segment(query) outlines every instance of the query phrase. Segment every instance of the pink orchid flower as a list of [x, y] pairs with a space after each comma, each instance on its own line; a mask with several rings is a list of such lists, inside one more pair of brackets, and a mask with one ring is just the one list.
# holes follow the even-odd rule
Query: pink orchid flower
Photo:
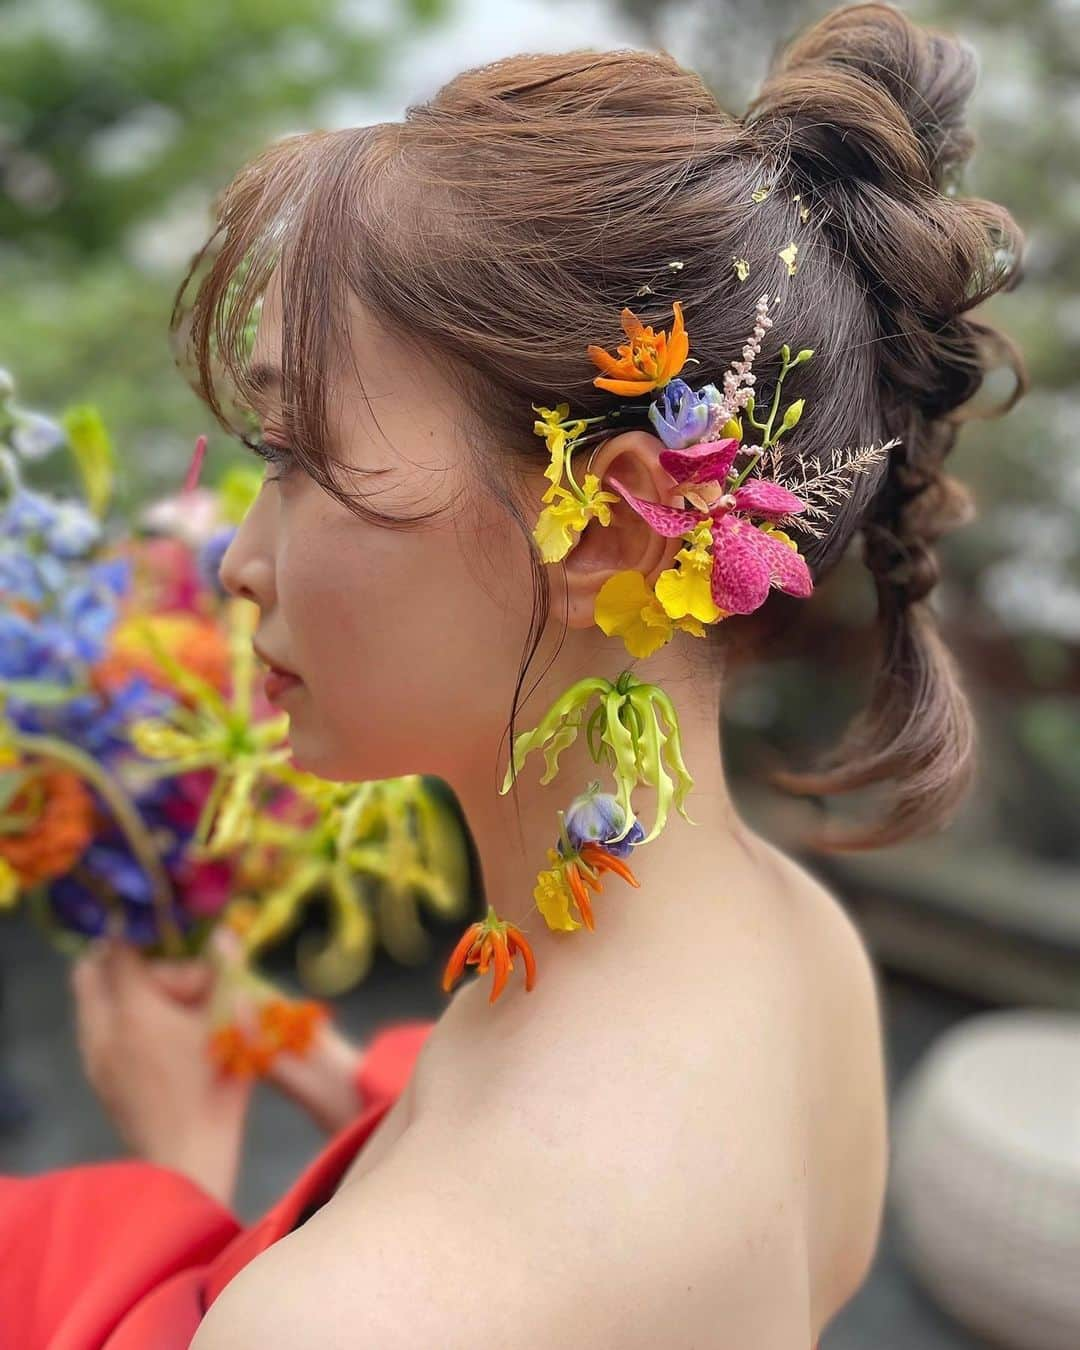
[[782, 539], [752, 523], [750, 515], [776, 521], [807, 509], [805, 501], [777, 483], [753, 477], [732, 491], [725, 485], [742, 444], [735, 437], [678, 449], [665, 449], [658, 458], [692, 508], [678, 509], [638, 498], [613, 478], [608, 482], [657, 533], [667, 538], [679, 537], [705, 521], [712, 526], [711, 594], [716, 605], [726, 613], [749, 614], [763, 605], [773, 585], [793, 596], [806, 598], [814, 587], [805, 559]]

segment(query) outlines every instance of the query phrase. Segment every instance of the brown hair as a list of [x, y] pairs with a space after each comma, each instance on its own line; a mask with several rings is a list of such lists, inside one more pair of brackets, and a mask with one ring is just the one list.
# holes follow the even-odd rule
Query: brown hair
[[[859, 478], [822, 537], [801, 543], [820, 578], [860, 529], [877, 592], [882, 647], [870, 702], [826, 772], [785, 781], [798, 792], [832, 793], [891, 782], [892, 802], [877, 824], [834, 841], [834, 847], [873, 847], [937, 825], [958, 802], [970, 774], [973, 741], [968, 707], [926, 601], [937, 577], [931, 543], [956, 518], [964, 496], [941, 472], [964, 406], [979, 387], [994, 349], [1005, 350], [1018, 378], [1009, 407], [1025, 386], [1023, 363], [1013, 347], [967, 311], [1019, 279], [1022, 235], [1004, 207], [955, 195], [951, 178], [973, 147], [961, 117], [976, 76], [972, 51], [954, 38], [918, 27], [888, 5], [862, 4], [834, 11], [782, 52], [743, 119], [723, 111], [702, 80], [664, 53], [621, 51], [518, 56], [465, 72], [397, 123], [293, 136], [273, 145], [240, 172], [219, 199], [216, 228], [180, 286], [172, 319], [199, 392], [225, 427], [236, 429], [217, 384], [223, 369], [243, 407], [254, 394], [245, 379], [252, 310], [279, 260], [283, 285], [283, 406], [297, 464], [361, 516], [376, 513], [344, 484], [329, 448], [325, 393], [333, 355], [348, 347], [342, 320], [350, 293], [423, 348], [452, 358], [491, 441], [531, 462], [546, 452], [531, 430], [530, 404], [568, 403], [584, 416], [609, 410], [618, 400], [594, 387], [586, 344], [615, 345], [623, 305], [660, 327], [669, 325], [673, 299], [682, 300], [700, 382], [718, 380], [753, 328], [754, 301], [768, 289], [777, 319], [754, 366], [759, 384], [771, 386], [781, 340], [816, 353], [790, 376], [784, 392], [806, 398], [806, 412], [784, 443], [788, 455], [902, 439], [887, 461]], [[543, 565], [533, 558], [537, 610], [514, 701], [549, 615]], [[796, 272], [791, 276], [776, 255], [791, 240], [798, 244]], [[212, 261], [189, 309], [183, 296], [206, 258]], [[532, 525], [509, 491], [500, 495], [524, 529]], [[739, 281], [733, 257], [749, 262], [750, 283]]]

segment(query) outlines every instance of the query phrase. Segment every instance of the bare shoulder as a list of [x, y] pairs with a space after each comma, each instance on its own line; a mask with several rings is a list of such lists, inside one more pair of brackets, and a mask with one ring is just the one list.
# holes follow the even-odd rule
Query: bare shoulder
[[705, 907], [697, 932], [666, 923], [637, 969], [626, 950], [609, 957], [599, 943], [591, 950], [587, 976], [553, 973], [530, 994], [507, 998], [492, 1018], [482, 985], [463, 988], [424, 1047], [403, 1126], [369, 1171], [362, 1168], [317, 1215], [242, 1271], [210, 1311], [193, 1350], [377, 1344], [384, 1350], [423, 1346], [594, 1346], [787, 1350], [810, 1343], [852, 1279], [858, 1279], [875, 1234], [880, 1048], [873, 966], [837, 903], [788, 862], [777, 858], [771, 888], [732, 887], [730, 903]]
[[859, 1287], [872, 1262], [880, 1235], [888, 1164], [887, 1072], [881, 983], [873, 959], [853, 919], [836, 897], [791, 859], [773, 850], [775, 868], [788, 879], [799, 900], [793, 924], [806, 963], [805, 972], [813, 1013], [808, 1019], [807, 1061], [814, 1085], [808, 1122], [812, 1147], [819, 1161], [817, 1191], [811, 1203], [825, 1298], [838, 1307]]

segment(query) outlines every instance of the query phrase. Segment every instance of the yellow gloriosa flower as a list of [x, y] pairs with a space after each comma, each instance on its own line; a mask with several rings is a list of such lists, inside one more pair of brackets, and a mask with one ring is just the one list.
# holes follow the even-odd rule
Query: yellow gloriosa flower
[[676, 567], [665, 570], [656, 581], [655, 594], [668, 617], [674, 620], [685, 619], [688, 615], [701, 623], [713, 623], [725, 616], [712, 599], [711, 584], [712, 557], [711, 553], [712, 533], [709, 522], [702, 522], [691, 531], [686, 546], [676, 554]]

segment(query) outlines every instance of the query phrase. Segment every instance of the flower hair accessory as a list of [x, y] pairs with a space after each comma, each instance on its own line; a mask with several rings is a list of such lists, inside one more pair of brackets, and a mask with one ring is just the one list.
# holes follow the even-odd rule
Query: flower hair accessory
[[[614, 356], [600, 346], [588, 345], [587, 354], [600, 371], [593, 385], [627, 401], [603, 415], [572, 418], [568, 402], [552, 408], [535, 405], [534, 431], [548, 446], [547, 488], [533, 536], [544, 562], [558, 563], [568, 555], [591, 520], [606, 528], [620, 500], [664, 539], [682, 539], [672, 564], [651, 584], [639, 570], [614, 574], [598, 591], [593, 619], [606, 635], [621, 639], [630, 657], [647, 658], [680, 631], [704, 638], [706, 626], [759, 610], [774, 589], [802, 599], [813, 593], [812, 574], [789, 529], [820, 538], [823, 520], [851, 488], [854, 478], [882, 458], [895, 441], [855, 452], [834, 451], [828, 464], [795, 456], [789, 472], [778, 443], [799, 424], [806, 400], [798, 398], [780, 412], [786, 375], [812, 358], [814, 350], [780, 346], [780, 367], [768, 400], [756, 400], [753, 366], [772, 323], [767, 293], [756, 301], [753, 331], [720, 382], [695, 388], [680, 377], [691, 351], [681, 304], [674, 302], [672, 329], [658, 332], [624, 307], [620, 320], [626, 339]], [[582, 733], [593, 762], [611, 775], [613, 792], [604, 792], [596, 779], [557, 816], [557, 836], [533, 890], [536, 907], [552, 931], [567, 932], [596, 928], [591, 896], [602, 893], [604, 873], [639, 886], [628, 859], [663, 830], [672, 806], [689, 821], [684, 802], [694, 783], [683, 759], [678, 717], [668, 694], [627, 670], [613, 683], [597, 676], [580, 680], [553, 703], [535, 727], [516, 738], [501, 792], [507, 793], [533, 751], [544, 752], [543, 785], [557, 777], [560, 756]], [[616, 479], [575, 472], [575, 456], [632, 421], [648, 421], [662, 445], [657, 458], [681, 507], [640, 498]], [[519, 951], [526, 964], [526, 990], [536, 982], [535, 959], [524, 934], [489, 907], [487, 917], [468, 929], [448, 963], [443, 986], [448, 992], [468, 964], [495, 971], [490, 1003], [500, 997]], [[647, 834], [634, 809], [633, 794], [641, 786], [654, 793], [653, 823]]]

